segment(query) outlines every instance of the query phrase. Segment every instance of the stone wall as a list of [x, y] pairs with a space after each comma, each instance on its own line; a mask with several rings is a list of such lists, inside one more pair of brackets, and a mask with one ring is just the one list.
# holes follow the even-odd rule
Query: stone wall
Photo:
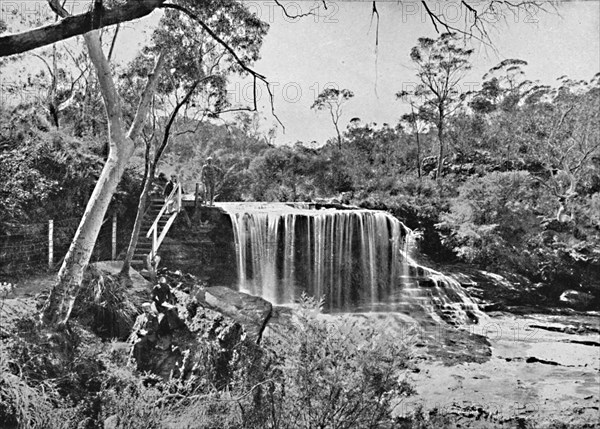
[[229, 216], [222, 210], [217, 207], [198, 206], [197, 208], [190, 204], [184, 206], [184, 208], [169, 231], [158, 252], [161, 259], [160, 266], [165, 266], [172, 270], [179, 270], [190, 273], [207, 282], [209, 286], [226, 286], [235, 288], [237, 284], [237, 275], [235, 245], [232, 227]]

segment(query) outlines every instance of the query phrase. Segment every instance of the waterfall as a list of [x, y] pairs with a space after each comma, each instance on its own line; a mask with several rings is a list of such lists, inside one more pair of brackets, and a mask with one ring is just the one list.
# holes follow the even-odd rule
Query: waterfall
[[230, 215], [235, 241], [239, 290], [262, 297], [276, 304], [293, 303], [303, 291], [310, 296], [324, 297], [326, 308], [331, 311], [412, 311], [420, 309], [447, 319], [468, 319], [468, 313], [476, 312], [476, 307], [455, 280], [418, 264], [409, 256], [413, 250], [410, 229], [387, 212], [370, 210], [306, 209], [280, 203], [223, 203], [219, 205]]

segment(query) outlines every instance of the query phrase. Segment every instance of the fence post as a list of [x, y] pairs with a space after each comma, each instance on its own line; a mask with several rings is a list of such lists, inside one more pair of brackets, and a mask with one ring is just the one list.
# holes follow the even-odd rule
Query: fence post
[[49, 269], [53, 269], [53, 221], [52, 219], [48, 221], [48, 265]]
[[199, 184], [200, 183], [196, 182], [195, 187], [195, 195], [194, 208], [196, 208], [198, 204], [199, 190]]
[[113, 212], [112, 225], [112, 245], [111, 260], [116, 260], [116, 254], [117, 234], [117, 214]]

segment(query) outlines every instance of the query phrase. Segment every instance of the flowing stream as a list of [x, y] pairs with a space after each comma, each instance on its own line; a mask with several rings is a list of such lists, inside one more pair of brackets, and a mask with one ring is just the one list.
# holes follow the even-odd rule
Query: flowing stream
[[392, 311], [410, 313], [420, 311], [456, 324], [474, 319], [479, 310], [455, 280], [440, 273], [417, 264], [410, 256], [415, 250], [411, 230], [387, 212], [361, 209], [342, 210], [334, 209], [314, 209], [280, 203], [220, 203], [221, 207], [230, 215], [235, 239], [239, 290], [262, 297], [276, 304], [294, 303], [304, 291], [309, 296], [323, 297], [328, 311]]

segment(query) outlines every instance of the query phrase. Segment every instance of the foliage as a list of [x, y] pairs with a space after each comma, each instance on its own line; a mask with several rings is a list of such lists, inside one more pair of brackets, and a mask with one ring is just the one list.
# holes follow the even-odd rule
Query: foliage
[[508, 258], [513, 259], [511, 267], [521, 263], [529, 267], [533, 261], [526, 259], [531, 252], [514, 254], [515, 247], [524, 241], [525, 235], [540, 233], [541, 228], [534, 202], [540, 196], [535, 194], [538, 187], [528, 172], [514, 172], [498, 173], [494, 172], [480, 178], [470, 180], [459, 187], [459, 195], [452, 200], [450, 213], [442, 216], [442, 223], [438, 226], [451, 230], [455, 248], [459, 256], [470, 262], [476, 262], [491, 267], [500, 261], [506, 264]]
[[[74, 217], [82, 214], [102, 168], [104, 147], [92, 139], [71, 137], [69, 128], [56, 129], [49, 124], [43, 114], [33, 105], [22, 105], [10, 111], [0, 109], [2, 124], [0, 128], [0, 161], [4, 167], [0, 170], [0, 234], [13, 230], [20, 230], [34, 223], [46, 223], [50, 219], [63, 220], [66, 213]], [[120, 227], [127, 228], [134, 208], [132, 196], [139, 188], [139, 177], [134, 170], [128, 168], [111, 202], [111, 211], [120, 215]]]
[[487, 114], [499, 109], [505, 112], [509, 112], [515, 109], [523, 96], [533, 87], [533, 83], [525, 78], [525, 73], [522, 67], [527, 66], [528, 62], [518, 59], [506, 59], [488, 71], [483, 77], [483, 81], [481, 90], [477, 92], [468, 104], [476, 113]]
[[34, 221], [45, 215], [70, 211], [80, 213], [101, 167], [101, 160], [91, 149], [90, 142], [79, 141], [57, 130], [51, 129], [45, 118], [36, 112], [34, 106], [23, 106], [11, 112], [1, 111], [3, 118], [3, 125], [0, 131], [0, 161], [4, 167], [0, 173], [0, 222], [19, 222]]
[[[100, 427], [109, 418], [125, 428], [177, 428], [181, 427], [214, 428], [308, 428], [319, 424], [323, 427], [348, 428], [356, 427], [373, 428], [394, 427], [393, 408], [413, 390], [403, 377], [411, 361], [407, 344], [389, 332], [376, 332], [355, 322], [331, 320], [320, 314], [322, 301], [304, 295], [290, 325], [277, 325], [261, 347], [245, 339], [226, 352], [229, 361], [222, 362], [223, 351], [197, 337], [196, 364], [192, 371], [186, 370], [191, 352], [184, 352], [179, 371], [174, 371], [168, 379], [134, 371], [118, 343], [99, 344], [99, 339], [72, 322], [72, 332], [48, 337], [34, 328], [30, 320], [20, 322], [0, 357], [0, 421], [20, 427]], [[224, 379], [223, 364], [229, 369]]]
[[122, 340], [127, 338], [140, 310], [131, 302], [127, 287], [114, 275], [103, 273], [99, 270], [90, 266], [85, 273], [82, 289], [77, 299], [73, 316], [83, 322], [88, 323], [93, 331], [102, 338], [118, 338]]

